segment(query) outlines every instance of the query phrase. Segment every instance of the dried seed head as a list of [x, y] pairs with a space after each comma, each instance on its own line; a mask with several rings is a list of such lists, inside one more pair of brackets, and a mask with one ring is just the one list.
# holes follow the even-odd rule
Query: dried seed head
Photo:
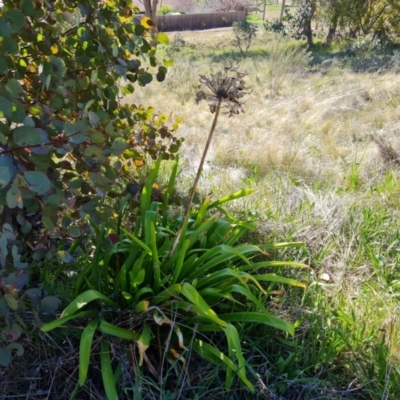
[[215, 74], [211, 74], [209, 78], [201, 74], [199, 78], [200, 85], [198, 86], [199, 90], [196, 95], [196, 104], [203, 100], [204, 100], [208, 103], [211, 113], [215, 112], [218, 106], [227, 109], [226, 113], [230, 116], [244, 112], [243, 105], [245, 103], [238, 100], [251, 92], [247, 90], [244, 80], [245, 74], [238, 71], [230, 65], [231, 66], [225, 66], [223, 71]]

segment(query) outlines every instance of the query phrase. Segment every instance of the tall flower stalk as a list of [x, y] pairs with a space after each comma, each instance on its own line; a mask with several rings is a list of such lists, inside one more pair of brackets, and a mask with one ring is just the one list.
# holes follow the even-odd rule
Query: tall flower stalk
[[191, 191], [189, 199], [181, 225], [176, 235], [175, 240], [169, 254], [168, 259], [174, 253], [179, 242], [183, 230], [187, 223], [199, 180], [202, 173], [207, 154], [215, 131], [221, 110], [226, 110], [226, 114], [230, 117], [236, 114], [244, 113], [243, 104], [241, 100], [246, 94], [250, 93], [247, 89], [244, 80], [245, 74], [240, 72], [231, 65], [225, 67], [223, 71], [213, 74], [208, 77], [200, 74], [199, 81], [200, 83], [198, 87], [199, 90], [196, 95], [196, 104], [204, 100], [206, 101], [212, 114], [214, 114], [213, 122], [206, 143]]

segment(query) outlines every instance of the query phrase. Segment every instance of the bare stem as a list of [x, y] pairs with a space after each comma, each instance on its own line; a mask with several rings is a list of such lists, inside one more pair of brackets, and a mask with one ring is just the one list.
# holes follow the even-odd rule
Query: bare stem
[[189, 201], [186, 207], [185, 213], [179, 229], [177, 233], [172, 247], [168, 255], [167, 259], [169, 259], [175, 251], [181, 236], [183, 229], [187, 223], [198, 183], [201, 175], [207, 154], [210, 145], [214, 134], [218, 119], [222, 100], [220, 98], [216, 106], [214, 118], [204, 150], [202, 156], [190, 195]]

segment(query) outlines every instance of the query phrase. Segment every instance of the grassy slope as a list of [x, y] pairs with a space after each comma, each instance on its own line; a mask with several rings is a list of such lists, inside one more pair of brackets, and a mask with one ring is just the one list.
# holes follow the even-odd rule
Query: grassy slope
[[[285, 270], [281, 272], [307, 282], [308, 290], [275, 286], [267, 305], [274, 312], [297, 325], [295, 338], [291, 338], [265, 328], [242, 326], [240, 331], [245, 358], [255, 373], [249, 377], [256, 386], [256, 395], [237, 385], [227, 394], [224, 388], [224, 374], [193, 356], [188, 367], [191, 385], [186, 385], [166, 380], [160, 384], [145, 376], [139, 384], [133, 377], [123, 385], [135, 399], [257, 399], [397, 399], [400, 392], [399, 294], [400, 284], [400, 237], [398, 225], [400, 207], [399, 140], [400, 83], [398, 79], [399, 61], [377, 72], [369, 72], [364, 69], [372, 64], [367, 60], [337, 60], [327, 51], [308, 55], [306, 51], [298, 52], [299, 43], [283, 42], [273, 37], [260, 36], [245, 57], [231, 47], [231, 31], [182, 33], [187, 43], [182, 52], [174, 54], [175, 64], [164, 83], [138, 89], [127, 101], [153, 105], [161, 111], [184, 117], [179, 133], [186, 138], [183, 154], [184, 161], [179, 183], [183, 192], [190, 186], [211, 121], [211, 116], [205, 104], [197, 106], [194, 101], [198, 75], [217, 71], [226, 63], [235, 62], [245, 71], [252, 90], [245, 106], [246, 113], [233, 118], [221, 117], [200, 187], [203, 193], [213, 192], [215, 198], [242, 188], [254, 187], [254, 195], [236, 202], [235, 214], [255, 217], [260, 231], [245, 239], [250, 242], [304, 240], [308, 248], [280, 254], [281, 258], [305, 261], [313, 268], [313, 273]], [[38, 337], [36, 331], [24, 339], [25, 356], [17, 359], [0, 379], [0, 398], [13, 398], [23, 393], [26, 398], [37, 398], [36, 388], [47, 388], [61, 399], [69, 399], [76, 383], [78, 357], [77, 340], [72, 331], [55, 336], [44, 334]], [[79, 399], [104, 399], [98, 365], [93, 362], [91, 380], [79, 391]], [[52, 293], [66, 299], [71, 296], [71, 289], [56, 281]], [[47, 269], [42, 266], [34, 274]]]
[[220, 120], [201, 186], [204, 193], [212, 191], [216, 196], [245, 187], [253, 187], [257, 190], [253, 196], [237, 204], [237, 212], [254, 215], [258, 218], [261, 234], [253, 240], [304, 240], [309, 251], [286, 256], [306, 260], [315, 270], [310, 276], [301, 276], [310, 284], [306, 294], [287, 291], [269, 305], [299, 324], [297, 337], [289, 343], [284, 340], [278, 352], [275, 337], [272, 341], [275, 351], [271, 352], [269, 338], [243, 329], [244, 340], [252, 343], [248, 354], [249, 362], [259, 374], [259, 390], [266, 396], [280, 395], [284, 398], [317, 398], [318, 394], [340, 398], [346, 395], [356, 398], [395, 398], [400, 389], [398, 294], [400, 278], [399, 261], [400, 238], [398, 226], [400, 199], [399, 160], [390, 160], [390, 148], [395, 159], [400, 153], [399, 124], [400, 85], [395, 65], [377, 72], [363, 71], [353, 59], [352, 69], [330, 55], [314, 56], [314, 66], [307, 66], [307, 54], [285, 55], [284, 51], [299, 45], [261, 36], [245, 57], [230, 46], [231, 32], [184, 33], [186, 48], [175, 56], [175, 66], [165, 82], [136, 92], [132, 101], [155, 104], [164, 111], [183, 117], [184, 123], [179, 133], [187, 139], [184, 150], [186, 165], [181, 175], [182, 188], [193, 174], [211, 122], [206, 105], [196, 106], [194, 99], [197, 75], [215, 72], [227, 62], [237, 62], [246, 73], [253, 92], [248, 96], [245, 115]]

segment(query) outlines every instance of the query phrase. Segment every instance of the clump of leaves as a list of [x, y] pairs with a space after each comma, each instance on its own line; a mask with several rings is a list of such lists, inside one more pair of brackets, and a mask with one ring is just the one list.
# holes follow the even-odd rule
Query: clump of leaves
[[171, 13], [176, 11], [172, 8], [172, 7], [167, 4], [162, 4], [158, 10], [157, 13], [159, 15], [165, 15]]
[[234, 37], [233, 42], [234, 46], [235, 46], [239, 49], [241, 53], [247, 53], [252, 41], [257, 35], [258, 30], [258, 26], [251, 24], [246, 21], [237, 21], [232, 24]]
[[[113, 218], [114, 210], [104, 205], [108, 194], [118, 197], [125, 186], [124, 179], [145, 163], [149, 156], [154, 159], [161, 155], [165, 159], [173, 159], [182, 141], [173, 135], [180, 121], [168, 126], [168, 116], [157, 114], [152, 107], [121, 103], [121, 97], [134, 92], [134, 84], [145, 86], [154, 80], [163, 81], [172, 60], [158, 61], [155, 56], [157, 43], [168, 44], [168, 37], [163, 33], [151, 35], [152, 21], [147, 17], [137, 17], [131, 0], [96, 1], [90, 0], [52, 2], [27, 0], [20, 1], [4, 0], [0, 13], [0, 77], [0, 264], [4, 276], [8, 276], [11, 268], [26, 269], [30, 259], [22, 256], [24, 249], [29, 249], [35, 259], [50, 257], [59, 250], [58, 245], [60, 239], [79, 240], [90, 231], [88, 216], [96, 223], [104, 223]], [[58, 255], [66, 262], [72, 258], [62, 248]]]
[[279, 34], [274, 36], [269, 46], [268, 69], [267, 75], [269, 82], [270, 95], [271, 99], [279, 94], [283, 85], [289, 74], [293, 74], [297, 71], [302, 72], [308, 67], [312, 60], [312, 53], [306, 49], [300, 46], [293, 46], [288, 38], [283, 35]]
[[264, 27], [267, 32], [280, 33], [278, 34], [287, 35], [287, 34], [284, 22], [278, 19], [273, 19], [272, 21], [268, 20], [264, 22]]
[[[176, 178], [179, 163], [175, 164], [163, 204], [151, 201], [151, 189], [160, 164], [160, 159], [154, 166], [143, 190], [140, 207], [141, 214], [132, 233], [119, 227], [111, 233], [99, 228], [93, 242], [96, 249], [92, 259], [78, 276], [75, 287], [76, 298], [65, 308], [60, 318], [41, 328], [46, 332], [64, 325], [75, 318], [85, 322], [80, 344], [79, 385], [84, 385], [88, 375], [91, 354], [97, 353], [96, 345], [100, 340], [103, 383], [108, 400], [118, 398], [118, 376], [145, 368], [157, 381], [161, 381], [168, 364], [174, 366], [178, 375], [188, 373], [188, 355], [192, 350], [216, 365], [224, 365], [226, 371], [226, 388], [230, 388], [235, 374], [252, 391], [254, 386], [247, 376], [247, 367], [243, 356], [237, 324], [263, 324], [293, 335], [294, 329], [291, 324], [275, 316], [267, 310], [265, 303], [275, 284], [281, 283], [304, 287], [302, 283], [270, 273], [262, 273], [262, 268], [279, 266], [307, 267], [301, 263], [268, 260], [265, 256], [270, 252], [283, 248], [301, 246], [301, 243], [264, 244], [257, 246], [239, 242], [247, 230], [254, 228], [250, 221], [239, 221], [223, 208], [224, 204], [251, 193], [249, 189], [212, 202], [208, 196], [186, 221], [176, 250], [170, 255], [180, 224], [176, 218], [168, 218], [167, 206]], [[110, 344], [115, 341], [130, 354], [131, 366], [124, 372], [124, 363], [114, 364]]]

